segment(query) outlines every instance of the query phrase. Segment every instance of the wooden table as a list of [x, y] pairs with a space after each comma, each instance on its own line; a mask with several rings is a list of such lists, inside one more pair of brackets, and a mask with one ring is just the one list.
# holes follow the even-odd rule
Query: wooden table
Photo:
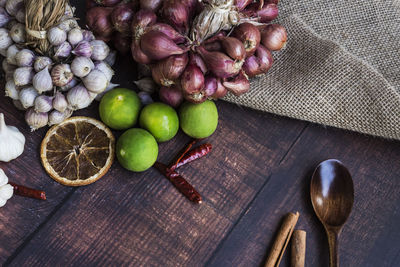
[[[191, 204], [161, 175], [154, 169], [139, 174], [126, 171], [116, 162], [106, 176], [93, 185], [77, 188], [66, 187], [52, 180], [40, 165], [39, 146], [47, 128], [31, 133], [24, 122], [24, 115], [13, 107], [10, 100], [0, 93], [0, 112], [5, 113], [7, 123], [20, 127], [27, 139], [26, 149], [21, 157], [10, 163], [0, 163], [1, 167], [13, 182], [46, 190], [48, 201], [38, 201], [15, 196], [0, 211], [0, 264], [15, 266], [31, 265], [42, 266], [130, 265], [136, 266], [258, 266], [263, 263], [284, 215], [298, 210], [301, 214], [297, 228], [307, 230], [307, 266], [328, 266], [328, 246], [323, 228], [314, 214], [309, 196], [309, 186], [312, 172], [319, 162], [331, 158], [340, 159], [349, 169], [354, 178], [355, 200], [352, 214], [342, 233], [340, 248], [342, 266], [398, 266], [400, 259], [400, 165], [400, 142], [387, 140], [268, 114], [219, 101], [220, 122], [217, 132], [207, 140], [215, 146], [213, 152], [205, 158], [182, 168], [181, 172], [201, 193], [205, 201], [200, 205]], [[180, 133], [173, 141], [160, 145], [160, 160], [166, 162], [190, 139]], [[118, 80], [131, 88], [134, 72], [126, 68], [118, 73]], [[88, 110], [76, 114], [98, 117], [96, 103]], [[289, 252], [284, 255], [281, 266], [289, 266]]]

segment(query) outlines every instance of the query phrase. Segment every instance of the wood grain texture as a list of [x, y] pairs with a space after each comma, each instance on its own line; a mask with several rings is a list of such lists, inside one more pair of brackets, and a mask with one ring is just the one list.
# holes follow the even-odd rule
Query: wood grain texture
[[[355, 199], [353, 210], [343, 230], [340, 241], [341, 266], [397, 266], [395, 260], [400, 252], [400, 234], [397, 230], [400, 219], [400, 171], [399, 167], [400, 157], [400, 143], [365, 136], [331, 128], [323, 128], [319, 126], [310, 126], [298, 140], [289, 154], [272, 176], [270, 181], [261, 191], [252, 205], [250, 210], [243, 216], [227, 239], [221, 244], [219, 249], [209, 261], [209, 266], [258, 266], [265, 261], [266, 251], [271, 245], [282, 218], [288, 211], [299, 211], [301, 215], [297, 227], [308, 232], [306, 266], [327, 266], [329, 257], [328, 245], [325, 233], [322, 225], [314, 214], [309, 195], [310, 180], [314, 169], [321, 161], [331, 158], [336, 158], [342, 161], [348, 168], [354, 179]], [[289, 255], [286, 254], [281, 266], [289, 266]]]
[[[91, 186], [77, 189], [68, 201], [38, 232], [12, 262], [13, 267], [29, 263], [49, 266], [62, 263], [70, 265], [105, 264], [173, 266], [182, 265], [199, 265], [211, 256], [215, 249], [247, 207], [262, 186], [268, 179], [272, 169], [268, 167], [278, 164], [305, 124], [299, 122], [253, 111], [219, 101], [218, 106], [220, 113], [220, 125], [216, 133], [206, 141], [215, 144], [213, 150], [207, 157], [179, 170], [203, 195], [203, 204], [196, 206], [180, 195], [173, 186], [154, 169], [138, 175], [124, 170], [116, 163], [109, 174]], [[181, 134], [173, 141], [160, 145], [160, 161], [169, 162], [173, 153], [178, 151], [189, 139]]]

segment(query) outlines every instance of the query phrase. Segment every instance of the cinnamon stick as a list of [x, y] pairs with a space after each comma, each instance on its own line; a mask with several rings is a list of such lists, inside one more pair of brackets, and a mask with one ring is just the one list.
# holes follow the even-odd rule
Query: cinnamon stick
[[287, 215], [282, 225], [281, 226], [276, 239], [273, 244], [272, 248], [268, 257], [265, 264], [265, 267], [275, 267], [279, 266], [281, 260], [287, 246], [294, 230], [294, 228], [297, 223], [299, 217], [299, 213], [297, 211], [296, 214], [290, 213]]
[[305, 265], [306, 242], [306, 232], [302, 230], [295, 230], [293, 233], [291, 251], [291, 266], [294, 267], [304, 267]]
[[20, 185], [10, 182], [8, 183], [12, 186], [13, 186], [15, 194], [20, 196], [27, 197], [40, 200], [46, 200], [46, 196], [44, 191], [33, 189]]

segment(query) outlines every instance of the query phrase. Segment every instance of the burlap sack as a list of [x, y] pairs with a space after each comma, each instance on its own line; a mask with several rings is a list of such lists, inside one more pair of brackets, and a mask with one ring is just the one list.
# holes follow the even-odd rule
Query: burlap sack
[[277, 22], [284, 25], [288, 32], [288, 45], [283, 51], [274, 54], [276, 62], [268, 74], [253, 80], [251, 92], [239, 97], [226, 97], [228, 101], [277, 114], [327, 125], [394, 139], [400, 139], [400, 0], [388, 1], [340, 1], [330, 0], [296, 1], [282, 0], [280, 4], [280, 16]]

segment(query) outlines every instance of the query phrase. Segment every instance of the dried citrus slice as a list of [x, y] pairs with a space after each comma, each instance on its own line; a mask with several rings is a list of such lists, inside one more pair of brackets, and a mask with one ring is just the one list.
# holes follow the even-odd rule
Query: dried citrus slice
[[42, 163], [46, 171], [53, 179], [62, 184], [70, 186], [81, 186], [90, 184], [96, 181], [106, 174], [112, 164], [114, 159], [115, 139], [111, 131], [101, 121], [86, 117], [73, 117], [51, 128], [46, 135], [41, 145], [41, 157]]

